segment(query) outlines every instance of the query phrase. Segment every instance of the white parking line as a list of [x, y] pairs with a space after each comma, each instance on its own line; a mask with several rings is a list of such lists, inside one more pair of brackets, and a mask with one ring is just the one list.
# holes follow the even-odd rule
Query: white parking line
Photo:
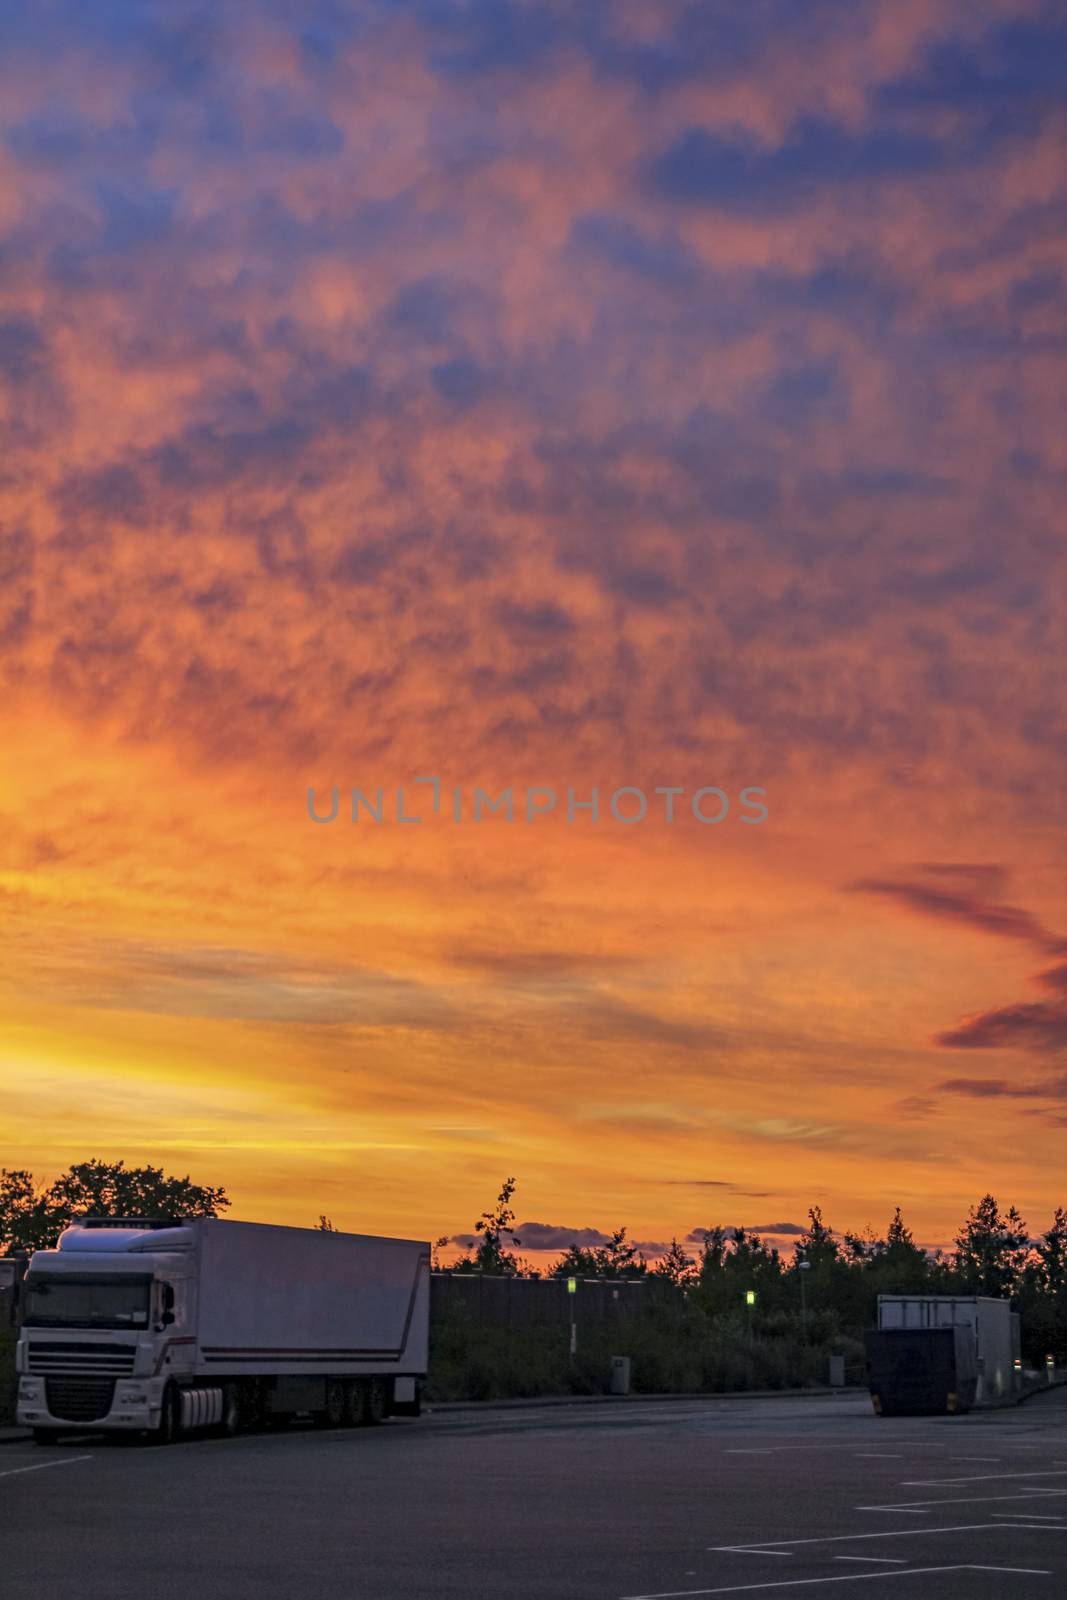
[[932, 1486], [937, 1487], [987, 1481], [999, 1481], [1007, 1479], [1028, 1479], [1039, 1477], [1067, 1475], [1067, 1467], [1059, 1470], [1039, 1470], [1031, 1472], [1019, 1472], [1003, 1474], [976, 1475], [967, 1477], [947, 1477], [934, 1480], [902, 1480], [901, 1486]]
[[76, 1457], [42, 1461], [31, 1465], [7, 1470], [0, 1472], [0, 1477], [12, 1476], [57, 1466], [91, 1459], [90, 1455]]
[[907, 1565], [906, 1558], [883, 1558], [867, 1555], [839, 1555], [834, 1558], [840, 1561], [854, 1561], [885, 1564], [896, 1564]]
[[901, 1453], [873, 1452], [855, 1452], [855, 1457], [859, 1459], [902, 1459]]
[[894, 1537], [913, 1537], [948, 1532], [989, 1530], [993, 1525], [989, 1522], [982, 1524], [958, 1525], [891, 1530], [845, 1535], [804, 1537], [762, 1542], [753, 1541], [726, 1546], [706, 1547], [710, 1552], [723, 1552], [768, 1553], [774, 1547], [820, 1544], [830, 1542], [847, 1542]]
[[622, 1597], [622, 1600], [689, 1600], [693, 1597], [832, 1583], [847, 1581], [872, 1581], [884, 1578], [969, 1570], [998, 1571], [1031, 1575], [1051, 1575], [1050, 1569], [1028, 1569], [968, 1564], [956, 1564], [940, 1566], [905, 1568], [901, 1573], [869, 1573], [775, 1581], [682, 1591], [670, 1591]]
[[990, 1514], [996, 1519], [1009, 1519], [1014, 1521], [1024, 1517], [1028, 1522], [1045, 1522], [1054, 1526], [1063, 1524], [1063, 1517], [1024, 1512], [1010, 1514], [1000, 1513]]
[[1051, 1495], [1067, 1495], [1067, 1490], [1055, 1491], [1035, 1489], [1034, 1491], [1017, 1494], [958, 1497], [943, 1497], [935, 1501], [857, 1505], [853, 1509], [861, 1511], [903, 1512], [913, 1514], [919, 1510], [924, 1511], [944, 1505], [983, 1503], [1032, 1499], [1040, 1494], [1044, 1498]]

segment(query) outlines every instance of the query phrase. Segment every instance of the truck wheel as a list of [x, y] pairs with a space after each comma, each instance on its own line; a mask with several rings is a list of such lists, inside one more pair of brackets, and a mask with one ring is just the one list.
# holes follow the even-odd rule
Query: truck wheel
[[231, 1438], [237, 1435], [241, 1430], [242, 1416], [239, 1391], [236, 1385], [227, 1383], [223, 1388], [222, 1413], [219, 1425], [219, 1432], [222, 1437]]
[[325, 1405], [316, 1415], [315, 1419], [319, 1426], [333, 1428], [341, 1426], [345, 1419], [345, 1392], [342, 1384], [336, 1380], [326, 1380]]
[[385, 1384], [381, 1379], [375, 1378], [370, 1380], [367, 1392], [366, 1419], [368, 1423], [375, 1425], [383, 1422], [387, 1413], [387, 1396]]
[[345, 1386], [344, 1422], [347, 1426], [356, 1427], [363, 1425], [366, 1419], [367, 1403], [367, 1390], [364, 1383], [359, 1379], [348, 1382]]
[[180, 1430], [180, 1397], [175, 1387], [169, 1385], [164, 1392], [159, 1424], [151, 1437], [154, 1444], [162, 1446], [172, 1444], [178, 1437]]
[[247, 1380], [242, 1399], [242, 1427], [245, 1431], [256, 1432], [264, 1429], [269, 1419], [266, 1395], [260, 1379]]
[[60, 1436], [59, 1431], [52, 1428], [35, 1426], [32, 1430], [33, 1442], [38, 1445], [48, 1445], [58, 1443]]

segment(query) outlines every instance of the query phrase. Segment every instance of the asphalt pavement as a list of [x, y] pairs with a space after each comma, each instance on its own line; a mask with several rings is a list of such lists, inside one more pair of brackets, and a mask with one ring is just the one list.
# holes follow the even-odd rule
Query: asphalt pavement
[[651, 1402], [640, 1405], [438, 1413], [373, 1429], [325, 1431], [304, 1427], [234, 1439], [193, 1438], [165, 1448], [76, 1437], [48, 1447], [0, 1442], [0, 1589], [26, 1600], [304, 1600], [652, 1600], [718, 1595], [881, 1596], [894, 1600], [1011, 1600], [1067, 1593], [1067, 1390], [1055, 1390], [1016, 1409], [951, 1418], [878, 1419], [865, 1396]]

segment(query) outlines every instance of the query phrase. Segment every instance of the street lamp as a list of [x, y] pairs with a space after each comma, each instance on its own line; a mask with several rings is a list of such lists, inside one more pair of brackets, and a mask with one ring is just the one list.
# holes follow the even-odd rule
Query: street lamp
[[[577, 1345], [576, 1300], [569, 1298], [570, 1310], [570, 1346], [569, 1351], [571, 1362], [576, 1358]], [[568, 1298], [576, 1295], [578, 1286], [576, 1277], [568, 1277], [566, 1283]]]
[[[805, 1279], [802, 1275], [800, 1278], [801, 1302], [801, 1309], [802, 1319], [806, 1320], [806, 1302]], [[799, 1259], [796, 1264], [799, 1272], [804, 1273], [810, 1270], [811, 1264], [807, 1259]]]

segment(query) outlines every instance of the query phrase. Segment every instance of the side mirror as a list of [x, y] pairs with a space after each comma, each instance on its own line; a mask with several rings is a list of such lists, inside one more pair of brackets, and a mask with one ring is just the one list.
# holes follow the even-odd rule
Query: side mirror
[[172, 1285], [164, 1283], [161, 1287], [161, 1308], [158, 1326], [161, 1328], [175, 1324], [175, 1319], [174, 1307], [175, 1303], [175, 1293]]

